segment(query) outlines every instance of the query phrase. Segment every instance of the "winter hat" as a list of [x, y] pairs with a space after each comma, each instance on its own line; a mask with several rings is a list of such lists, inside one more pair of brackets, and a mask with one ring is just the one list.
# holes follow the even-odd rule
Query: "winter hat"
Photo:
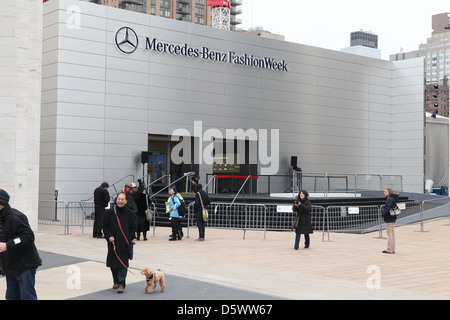
[[0, 190], [0, 205], [4, 206], [8, 205], [10, 197], [8, 193], [5, 190], [1, 189]]

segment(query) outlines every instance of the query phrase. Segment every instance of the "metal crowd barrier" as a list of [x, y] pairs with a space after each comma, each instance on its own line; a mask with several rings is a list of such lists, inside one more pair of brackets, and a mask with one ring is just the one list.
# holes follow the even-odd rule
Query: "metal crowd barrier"
[[[70, 230], [70, 227], [80, 227], [84, 235], [84, 227], [93, 227], [95, 215], [95, 205], [93, 201], [68, 202], [67, 204], [61, 201], [41, 200], [39, 201], [38, 218], [38, 224], [49, 225], [63, 226], [65, 235], [69, 234]], [[150, 225], [153, 229], [153, 235], [155, 235], [156, 221], [155, 217], [156, 207], [154, 203], [149, 203], [150, 206], [153, 212], [153, 218]]]
[[[276, 204], [249, 204], [235, 203], [231, 205], [228, 203], [212, 203], [209, 207], [208, 221], [204, 224], [206, 228], [230, 229], [241, 229], [244, 231], [243, 238], [245, 240], [246, 230], [257, 230], [264, 231], [264, 241], [266, 238], [267, 231], [287, 231], [292, 230], [292, 226], [294, 215], [290, 206], [282, 206], [290, 209], [279, 212]], [[320, 231], [324, 230], [324, 220], [326, 209], [320, 206], [312, 206], [311, 219], [314, 230]], [[197, 225], [192, 201], [188, 206], [187, 229], [187, 235], [189, 238], [190, 228], [198, 226]]]
[[61, 201], [41, 200], [43, 201], [39, 201], [38, 218], [38, 224], [57, 225], [65, 225], [66, 216], [65, 203]]
[[[267, 225], [267, 207], [263, 204], [239, 204], [219, 203], [212, 203], [209, 207], [208, 221], [205, 223], [205, 227], [211, 228], [228, 229], [243, 229], [244, 233], [243, 237], [245, 240], [246, 230], [260, 230], [264, 231], [264, 239], [266, 239]], [[189, 232], [191, 227], [196, 226], [196, 220], [193, 206], [193, 202], [188, 205], [188, 213], [187, 234], [189, 238]]]
[[[204, 226], [208, 228], [236, 229], [243, 230], [243, 238], [245, 239], [247, 229], [264, 231], [264, 239], [266, 239], [267, 231], [291, 231], [294, 214], [289, 205], [281, 206], [274, 204], [265, 204], [221, 203], [217, 202], [210, 205], [208, 209], [210, 217]], [[385, 227], [383, 219], [384, 206], [374, 206], [330, 206], [326, 208], [321, 206], [312, 206], [311, 219], [314, 231], [322, 231], [322, 241], [325, 241], [325, 235], [330, 242], [330, 232], [365, 233], [378, 231], [382, 238], [382, 231]], [[39, 224], [57, 225], [64, 226], [64, 234], [69, 234], [69, 228], [75, 226], [81, 227], [84, 234], [84, 227], [92, 227], [94, 219], [94, 203], [87, 201], [65, 203], [60, 201], [39, 201], [39, 207], [38, 220]], [[397, 226], [419, 223], [423, 232], [425, 220], [440, 218], [448, 218], [450, 224], [450, 205], [449, 198], [445, 197], [419, 202], [398, 203], [402, 211], [396, 222]], [[187, 226], [187, 236], [189, 237], [190, 228], [197, 226], [194, 212], [193, 201], [188, 205]], [[154, 213], [151, 224], [155, 236], [156, 222]], [[155, 214], [156, 206], [152, 202], [151, 207]]]
[[[212, 228], [239, 229], [244, 229], [244, 239], [246, 230], [263, 230], [265, 240], [267, 231], [291, 231], [294, 212], [287, 210], [277, 213], [277, 205], [271, 204], [260, 205], [248, 204], [234, 204], [230, 206], [228, 203], [212, 203], [209, 208], [209, 218], [204, 227]], [[326, 208], [321, 206], [312, 206], [311, 219], [314, 231], [322, 231], [322, 242], [330, 241], [330, 232], [365, 233], [378, 231], [382, 239], [382, 230], [386, 228], [383, 218], [384, 206], [371, 205], [373, 206], [330, 206]], [[416, 223], [420, 223], [422, 232], [424, 221], [441, 217], [450, 219], [450, 207], [449, 198], [440, 198], [442, 199], [427, 200], [420, 202], [414, 202], [398, 203], [402, 211], [395, 224], [398, 226]], [[192, 202], [188, 207], [188, 214], [187, 233], [189, 238], [190, 228], [197, 227]]]
[[380, 206], [329, 206], [327, 209], [326, 227], [328, 232], [343, 232], [360, 233], [364, 230], [374, 225], [380, 223]]

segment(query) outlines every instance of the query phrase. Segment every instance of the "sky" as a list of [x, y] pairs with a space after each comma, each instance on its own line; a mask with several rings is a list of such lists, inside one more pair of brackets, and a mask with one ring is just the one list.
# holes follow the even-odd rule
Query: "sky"
[[239, 17], [244, 21], [240, 27], [245, 30], [254, 27], [261, 27], [270, 32], [284, 35], [286, 41], [304, 44], [327, 49], [336, 50], [350, 46], [350, 33], [359, 30], [370, 31], [378, 35], [378, 47], [381, 51], [382, 59], [389, 60], [389, 55], [398, 53], [402, 47], [405, 52], [417, 50], [420, 43], [426, 43], [432, 32], [431, 22], [432, 15], [446, 12], [450, 12], [450, 0], [435, 0], [429, 1], [409, 0], [317, 0], [313, 1], [299, 0], [243, 0], [242, 13]]

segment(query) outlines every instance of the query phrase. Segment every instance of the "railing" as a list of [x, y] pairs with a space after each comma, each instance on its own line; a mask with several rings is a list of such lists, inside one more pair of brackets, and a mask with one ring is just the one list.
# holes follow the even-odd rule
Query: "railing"
[[[291, 205], [283, 206], [278, 206], [274, 204], [247, 204], [237, 203], [233, 204], [218, 202], [210, 205], [208, 222], [207, 220], [204, 227], [222, 229], [238, 229], [244, 231], [243, 238], [245, 240], [246, 230], [257, 230], [264, 231], [264, 238], [265, 240], [267, 231], [288, 231], [292, 229], [292, 224], [294, 217]], [[323, 230], [325, 208], [321, 206], [312, 206], [311, 218], [314, 230], [318, 231]], [[195, 227], [197, 222], [195, 217], [193, 203], [190, 203], [188, 207], [187, 228], [187, 236], [190, 237], [190, 228]]]
[[[267, 207], [263, 204], [240, 204], [218, 203], [212, 203], [208, 220], [205, 224], [205, 227], [224, 229], [241, 229], [244, 231], [243, 238], [245, 240], [246, 230], [259, 230], [264, 231], [264, 239], [266, 239], [267, 225]], [[189, 232], [190, 228], [197, 224], [193, 208], [194, 203], [190, 203], [188, 207], [187, 228], [187, 235], [189, 238]]]
[[[311, 193], [322, 193], [325, 198], [334, 193], [342, 193], [353, 194], [356, 198], [358, 193], [365, 191], [382, 191], [387, 187], [391, 188], [397, 192], [403, 192], [403, 177], [399, 175], [363, 174], [329, 173], [316, 173], [294, 172], [289, 175], [253, 175], [246, 176], [231, 174], [227, 175], [211, 174], [207, 174], [208, 185], [204, 188], [211, 194], [215, 194], [219, 193], [220, 185], [225, 186], [232, 194], [236, 191], [235, 187], [240, 186], [238, 193], [242, 191], [241, 181], [246, 179], [245, 183], [249, 186], [248, 194], [293, 193], [293, 196], [302, 189], [306, 189]], [[228, 184], [221, 183], [224, 180], [228, 180]], [[251, 182], [247, 183], [250, 176]]]
[[152, 198], [154, 197], [163, 191], [170, 188], [170, 187], [183, 179], [186, 179], [186, 188], [187, 190], [188, 180], [189, 178], [195, 174], [195, 172], [191, 172], [184, 174], [184, 175], [173, 182], [174, 183], [169, 184], [165, 187], [158, 191], [158, 192], [151, 195], [150, 198]]
[[305, 189], [309, 192], [319, 192], [324, 194], [325, 198], [331, 193], [352, 193], [356, 197], [358, 192], [369, 191], [382, 191], [387, 187], [391, 188], [397, 192], [403, 191], [403, 177], [400, 175], [363, 174], [331, 173], [313, 173], [293, 172], [292, 177], [293, 193], [297, 192], [301, 189]]
[[[113, 199], [115, 195], [117, 195], [121, 190], [120, 188], [119, 192], [116, 187], [116, 185], [125, 180], [130, 181], [129, 177], [130, 179], [131, 177], [131, 181], [135, 181], [135, 176], [133, 175], [128, 175], [124, 177], [115, 182], [110, 185], [110, 188], [114, 189], [114, 193], [110, 195], [110, 199]], [[91, 197], [85, 200], [81, 200], [84, 201], [91, 201], [94, 197], [95, 196], [91, 196]]]
[[[233, 199], [230, 206], [233, 205], [237, 198], [239, 194], [240, 194], [247, 182], [251, 177], [251, 175], [249, 175], [245, 180], [237, 193]], [[250, 186], [250, 190], [252, 190], [251, 185]]]
[[[84, 227], [93, 227], [95, 215], [95, 205], [93, 201], [68, 202], [67, 204], [61, 201], [52, 201], [43, 200], [39, 201], [38, 216], [38, 224], [48, 225], [63, 226], [65, 235], [70, 234], [70, 227], [80, 227], [83, 235], [84, 233]], [[151, 224], [153, 228], [153, 235], [155, 235], [156, 221], [155, 217], [156, 207], [154, 203], [149, 203], [149, 206], [154, 212]], [[110, 203], [111, 207], [114, 204]]]
[[152, 186], [156, 183], [163, 180], [163, 179], [167, 177], [169, 182], [168, 181], [168, 186], [172, 185], [171, 184], [171, 176], [169, 173], [158, 178], [149, 184], [147, 184], [145, 188], [147, 193], [147, 194], [151, 194]]
[[[291, 205], [262, 204], [224, 203], [212, 203], [209, 208], [209, 218], [205, 225], [210, 228], [240, 229], [244, 231], [244, 239], [247, 230], [263, 230], [265, 240], [267, 231], [290, 231], [294, 215]], [[384, 206], [330, 206], [326, 208], [321, 206], [312, 206], [311, 219], [314, 230], [322, 232], [322, 241], [325, 241], [326, 234], [329, 242], [331, 232], [365, 233], [378, 231], [382, 238], [382, 231], [385, 227], [382, 217]], [[69, 228], [74, 226], [81, 227], [83, 234], [85, 227], [92, 227], [94, 216], [94, 202], [70, 202], [66, 204], [60, 201], [39, 201], [39, 209], [38, 218], [39, 224], [44, 224], [64, 226], [64, 234], [69, 234]], [[426, 220], [441, 218], [448, 218], [450, 224], [450, 204], [448, 196], [431, 200], [427, 200], [420, 202], [407, 202], [398, 204], [402, 211], [396, 222], [397, 226], [409, 224], [420, 224], [420, 231], [424, 232], [424, 224]], [[193, 202], [188, 205], [188, 214], [186, 218], [188, 231], [188, 237], [190, 228], [196, 226]], [[155, 216], [152, 221], [153, 235], [155, 235], [156, 221]], [[157, 207], [152, 203], [151, 207], [155, 213]]]
[[[245, 231], [250, 229], [254, 230], [275, 231], [286, 231], [291, 230], [292, 223], [294, 216], [290, 205], [263, 204], [245, 204], [211, 203], [209, 211], [209, 218], [205, 226], [211, 228], [236, 229], [243, 229], [245, 238]], [[380, 239], [385, 226], [383, 219], [384, 206], [333, 206], [325, 207], [312, 205], [311, 220], [314, 231], [322, 231], [322, 241], [330, 241], [330, 232], [365, 233], [378, 231]], [[448, 218], [450, 223], [449, 197], [419, 202], [398, 203], [402, 211], [396, 222], [398, 226], [409, 224], [420, 223], [423, 232], [423, 224], [427, 219]], [[190, 228], [196, 226], [193, 203], [188, 206], [187, 228], [189, 237]], [[266, 239], [266, 233], [263, 238]]]

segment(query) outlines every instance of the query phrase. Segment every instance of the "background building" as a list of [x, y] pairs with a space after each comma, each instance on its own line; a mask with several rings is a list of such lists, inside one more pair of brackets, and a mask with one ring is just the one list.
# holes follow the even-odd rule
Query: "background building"
[[0, 184], [11, 196], [10, 204], [27, 215], [32, 229], [37, 228], [40, 134], [41, 98], [42, 46], [42, 0], [30, 0], [25, 3], [18, 1], [3, 1], [0, 13], [1, 42], [0, 47], [0, 155]]
[[[150, 151], [155, 162], [162, 163], [161, 174], [169, 173], [172, 167], [170, 157], [174, 142], [171, 137], [175, 130], [183, 129], [193, 135], [194, 144], [202, 138], [202, 132], [194, 132], [195, 122], [202, 121], [203, 131], [210, 129], [279, 130], [279, 149], [277, 153], [278, 174], [287, 174], [292, 156], [298, 156], [298, 163], [304, 172], [367, 173], [403, 176], [404, 191], [423, 192], [424, 172], [424, 96], [423, 59], [394, 62], [372, 59], [314, 47], [217, 29], [170, 19], [76, 1], [61, 1], [53, 0], [44, 4], [42, 114], [41, 141], [40, 200], [52, 200], [57, 189], [61, 201], [77, 201], [90, 198], [94, 189], [102, 181], [114, 182], [128, 175], [142, 176], [141, 151]], [[134, 31], [139, 42], [134, 52], [127, 54], [120, 52], [114, 38], [124, 39], [123, 27]], [[206, 182], [206, 173], [214, 174], [215, 166], [204, 162], [184, 167], [183, 172], [198, 168], [202, 182]], [[244, 164], [235, 170], [240, 174], [262, 174], [263, 164], [251, 165], [246, 157]], [[68, 6], [79, 6], [79, 29], [67, 26]], [[251, 66], [271, 59], [284, 62], [285, 70]], [[255, 138], [243, 139], [247, 151], [258, 152], [249, 145]], [[264, 188], [260, 179], [256, 188]], [[284, 180], [280, 188], [284, 193]], [[202, 53], [196, 56], [195, 49]]]
[[415, 51], [416, 55], [424, 57], [426, 62], [426, 82], [432, 84], [442, 84], [444, 77], [450, 78], [450, 13], [443, 13], [432, 16], [432, 29], [433, 27], [432, 37], [428, 38], [426, 44], [421, 44], [418, 51]]
[[[85, 1], [97, 3], [103, 5], [159, 16], [209, 26], [211, 26], [211, 7], [208, 6], [207, 0], [83, 0]], [[231, 0], [231, 16], [230, 25], [231, 30], [237, 30], [239, 25], [242, 24], [242, 20], [238, 17], [243, 11], [238, 7], [242, 4], [242, 0]]]
[[277, 40], [283, 41], [285, 40], [285, 36], [280, 34], [276, 34], [269, 31], [263, 29], [263, 27], [257, 27], [255, 28], [243, 31], [245, 33], [250, 34], [256, 36], [272, 39]]
[[378, 49], [378, 36], [375, 34], [369, 31], [365, 31], [359, 30], [361, 31], [352, 32], [350, 36], [350, 46], [363, 46], [371, 48]]
[[433, 30], [432, 35], [425, 44], [420, 44], [419, 49], [411, 52], [391, 55], [389, 60], [394, 61], [404, 59], [419, 57], [423, 57], [425, 59], [426, 73], [426, 82], [429, 84], [442, 84], [444, 77], [450, 78], [450, 13], [440, 13], [432, 16], [432, 26]]
[[421, 57], [425, 60], [425, 75], [426, 79], [425, 100], [425, 110], [433, 114], [437, 114], [448, 117], [449, 115], [449, 85], [448, 80], [450, 77], [450, 13], [440, 13], [432, 16], [432, 25], [433, 31], [431, 37], [427, 39], [427, 44], [419, 44], [419, 50], [404, 53], [402, 52], [390, 56], [390, 61], [395, 61], [414, 58]]
[[449, 84], [448, 78], [444, 77], [442, 84], [427, 84], [425, 88], [425, 111], [430, 113], [434, 115], [438, 114], [445, 117], [449, 117]]
[[378, 35], [375, 34], [369, 31], [365, 31], [359, 30], [361, 31], [352, 32], [350, 36], [350, 47], [342, 48], [341, 51], [344, 52], [364, 56], [373, 58], [377, 59], [381, 59], [381, 52], [378, 48]]

